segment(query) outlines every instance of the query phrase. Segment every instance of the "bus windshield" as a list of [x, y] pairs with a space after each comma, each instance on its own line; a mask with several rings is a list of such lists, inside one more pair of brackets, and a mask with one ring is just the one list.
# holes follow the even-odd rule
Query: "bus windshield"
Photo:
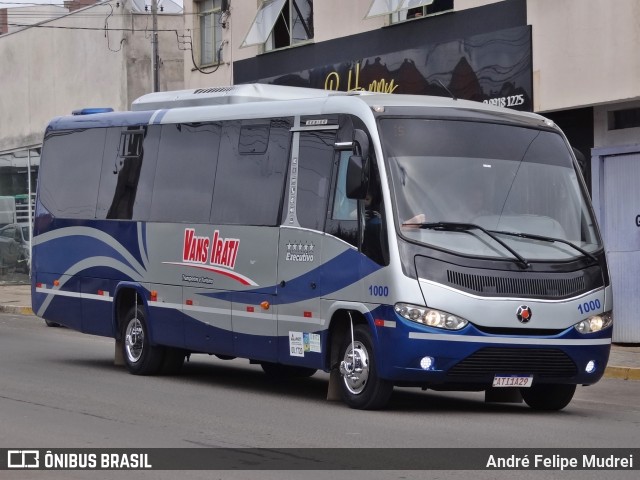
[[397, 224], [401, 235], [413, 241], [463, 254], [513, 259], [513, 250], [528, 260], [567, 260], [601, 249], [601, 244], [587, 199], [578, 179], [568, 147], [560, 135], [551, 131], [489, 123], [418, 118], [386, 118], [381, 120], [382, 144], [390, 169]]

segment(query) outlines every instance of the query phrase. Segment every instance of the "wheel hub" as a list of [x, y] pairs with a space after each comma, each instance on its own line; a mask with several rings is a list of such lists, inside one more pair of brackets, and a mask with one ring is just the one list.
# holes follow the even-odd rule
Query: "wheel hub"
[[125, 350], [129, 361], [133, 363], [139, 361], [142, 355], [144, 340], [144, 331], [141, 322], [137, 319], [132, 319], [128, 325], [125, 334]]
[[367, 351], [362, 343], [357, 341], [348, 347], [345, 353], [343, 360], [340, 365], [340, 372], [342, 376], [344, 384], [349, 391], [353, 394], [360, 394], [364, 389], [368, 380], [369, 374], [369, 356]]

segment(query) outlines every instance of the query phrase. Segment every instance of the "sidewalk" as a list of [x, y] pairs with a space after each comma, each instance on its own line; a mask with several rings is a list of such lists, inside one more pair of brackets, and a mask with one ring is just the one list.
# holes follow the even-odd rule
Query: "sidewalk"
[[[627, 380], [640, 380], [640, 345], [636, 344], [631, 345], [625, 344], [614, 344], [612, 347], [608, 365], [605, 374], [605, 378], [615, 378]], [[31, 306], [31, 294], [29, 285], [6, 285], [0, 284], [0, 312], [27, 315], [34, 315]]]

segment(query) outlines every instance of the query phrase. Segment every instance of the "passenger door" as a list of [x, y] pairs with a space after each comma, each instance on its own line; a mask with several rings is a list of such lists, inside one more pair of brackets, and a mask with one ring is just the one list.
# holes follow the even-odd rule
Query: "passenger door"
[[287, 194], [285, 198], [285, 219], [280, 231], [278, 266], [278, 359], [281, 363], [319, 368], [322, 364], [320, 336], [326, 322], [321, 316], [320, 299], [323, 293], [322, 260], [324, 237], [323, 231], [328, 208], [328, 202], [334, 156], [335, 130], [303, 130], [294, 134], [293, 151], [290, 168]]

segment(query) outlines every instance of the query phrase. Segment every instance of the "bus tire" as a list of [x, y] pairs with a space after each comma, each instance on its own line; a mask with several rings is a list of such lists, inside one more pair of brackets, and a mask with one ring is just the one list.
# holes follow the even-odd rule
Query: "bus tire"
[[292, 366], [269, 362], [261, 362], [261, 366], [264, 372], [273, 379], [284, 380], [294, 378], [305, 378], [310, 377], [316, 373], [317, 369], [306, 367]]
[[149, 343], [149, 332], [143, 308], [134, 306], [126, 315], [122, 324], [122, 340], [123, 356], [126, 366], [130, 373], [137, 375], [153, 375], [159, 372], [164, 359], [164, 348], [159, 346], [154, 346]]
[[353, 332], [354, 346], [352, 346], [350, 329], [347, 333], [340, 352], [341, 362], [340, 366], [341, 382], [340, 382], [343, 400], [350, 408], [371, 410], [384, 408], [388, 402], [393, 390], [393, 383], [380, 378], [377, 373], [372, 335], [367, 325], [356, 325]]
[[523, 398], [527, 405], [533, 409], [545, 411], [555, 411], [560, 410], [567, 406], [571, 401], [574, 395], [576, 388], [576, 384], [540, 384], [525, 388], [521, 388], [520, 391]]

